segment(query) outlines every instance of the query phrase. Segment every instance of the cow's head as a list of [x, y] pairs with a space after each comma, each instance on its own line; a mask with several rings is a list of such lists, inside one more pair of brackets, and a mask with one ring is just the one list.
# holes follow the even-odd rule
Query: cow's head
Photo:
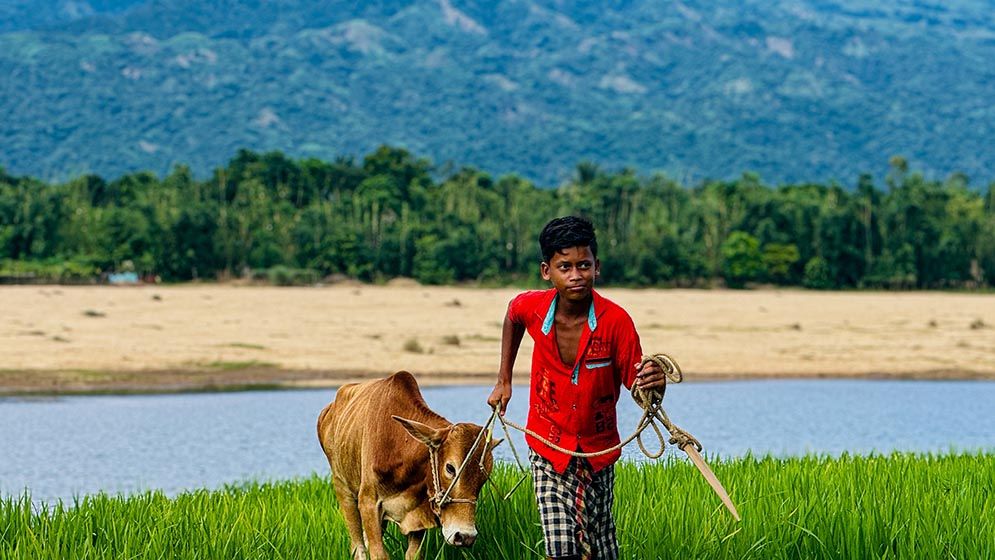
[[448, 496], [449, 500], [442, 504], [439, 517], [444, 537], [448, 544], [456, 546], [469, 546], [473, 544], [477, 535], [475, 520], [476, 502], [481, 489], [491, 472], [493, 465], [492, 450], [503, 440], [499, 439], [480, 443], [461, 472], [459, 470], [481, 432], [482, 426], [466, 423], [458, 423], [446, 428], [436, 429], [415, 421], [393, 416], [407, 431], [410, 435], [430, 448], [436, 450], [437, 465], [440, 489], [436, 490], [430, 481], [430, 494], [435, 491], [444, 492], [452, 485], [455, 477], [456, 482]]

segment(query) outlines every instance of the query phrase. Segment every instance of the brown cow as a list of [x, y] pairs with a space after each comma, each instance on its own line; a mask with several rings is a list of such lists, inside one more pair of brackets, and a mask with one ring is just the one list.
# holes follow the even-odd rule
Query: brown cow
[[[448, 488], [483, 427], [465, 423], [453, 424], [428, 408], [412, 375], [402, 370], [385, 379], [341, 386], [333, 401], [322, 410], [317, 423], [318, 438], [329, 462], [335, 493], [351, 539], [351, 552], [356, 560], [365, 559], [368, 548], [372, 560], [389, 559], [382, 542], [383, 522], [387, 520], [397, 523], [408, 541], [405, 559], [417, 558], [425, 529], [441, 525], [446, 543], [457, 546], [471, 546], [477, 535], [475, 521], [476, 499], [492, 468], [492, 450], [500, 441], [479, 444], [445, 502], [440, 505], [436, 502]], [[435, 450], [437, 472], [433, 475], [430, 448]]]

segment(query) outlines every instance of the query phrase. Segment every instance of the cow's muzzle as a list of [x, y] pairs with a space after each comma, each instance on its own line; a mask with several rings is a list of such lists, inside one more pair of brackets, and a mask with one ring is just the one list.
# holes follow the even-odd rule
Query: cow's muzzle
[[443, 535], [448, 545], [460, 547], [468, 547], [473, 545], [477, 537], [477, 532], [476, 528], [472, 526], [468, 527], [455, 526], [449, 527], [443, 526]]

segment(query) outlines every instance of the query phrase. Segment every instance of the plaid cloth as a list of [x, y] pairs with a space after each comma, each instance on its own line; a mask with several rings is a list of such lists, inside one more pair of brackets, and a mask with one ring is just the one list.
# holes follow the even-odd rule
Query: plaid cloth
[[609, 466], [594, 474], [587, 459], [573, 458], [564, 474], [557, 473], [549, 461], [530, 450], [530, 458], [538, 507], [544, 534], [546, 553], [549, 557], [579, 556], [584, 560], [616, 560], [619, 555], [612, 512], [614, 480], [614, 466]]

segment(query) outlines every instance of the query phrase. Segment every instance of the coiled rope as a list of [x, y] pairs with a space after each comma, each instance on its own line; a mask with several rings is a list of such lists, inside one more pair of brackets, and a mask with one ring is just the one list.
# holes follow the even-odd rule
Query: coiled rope
[[[662, 407], [666, 384], [659, 389], [645, 390], [633, 384], [631, 395], [634, 401], [643, 409], [643, 413], [633, 434], [612, 447], [594, 452], [583, 452], [564, 448], [552, 442], [535, 432], [500, 415], [496, 406], [481, 433], [490, 433], [495, 419], [499, 421], [517, 464], [524, 472], [525, 468], [511, 438], [509, 427], [531, 436], [542, 443], [559, 452], [573, 457], [588, 458], [609, 454], [619, 450], [636, 440], [643, 454], [651, 459], [658, 459], [664, 454], [666, 441], [681, 448], [690, 445], [700, 452], [702, 448], [700, 442], [689, 433], [673, 424]], [[640, 369], [650, 362], [656, 363], [664, 373], [667, 380], [675, 384], [683, 381], [683, 373], [675, 360], [665, 353], [641, 356]], [[645, 445], [641, 434], [651, 427], [659, 444], [659, 449], [652, 453]], [[518, 488], [528, 475], [521, 478], [505, 496], [505, 500]], [[669, 440], [665, 439], [660, 424], [664, 427], [670, 435]]]

